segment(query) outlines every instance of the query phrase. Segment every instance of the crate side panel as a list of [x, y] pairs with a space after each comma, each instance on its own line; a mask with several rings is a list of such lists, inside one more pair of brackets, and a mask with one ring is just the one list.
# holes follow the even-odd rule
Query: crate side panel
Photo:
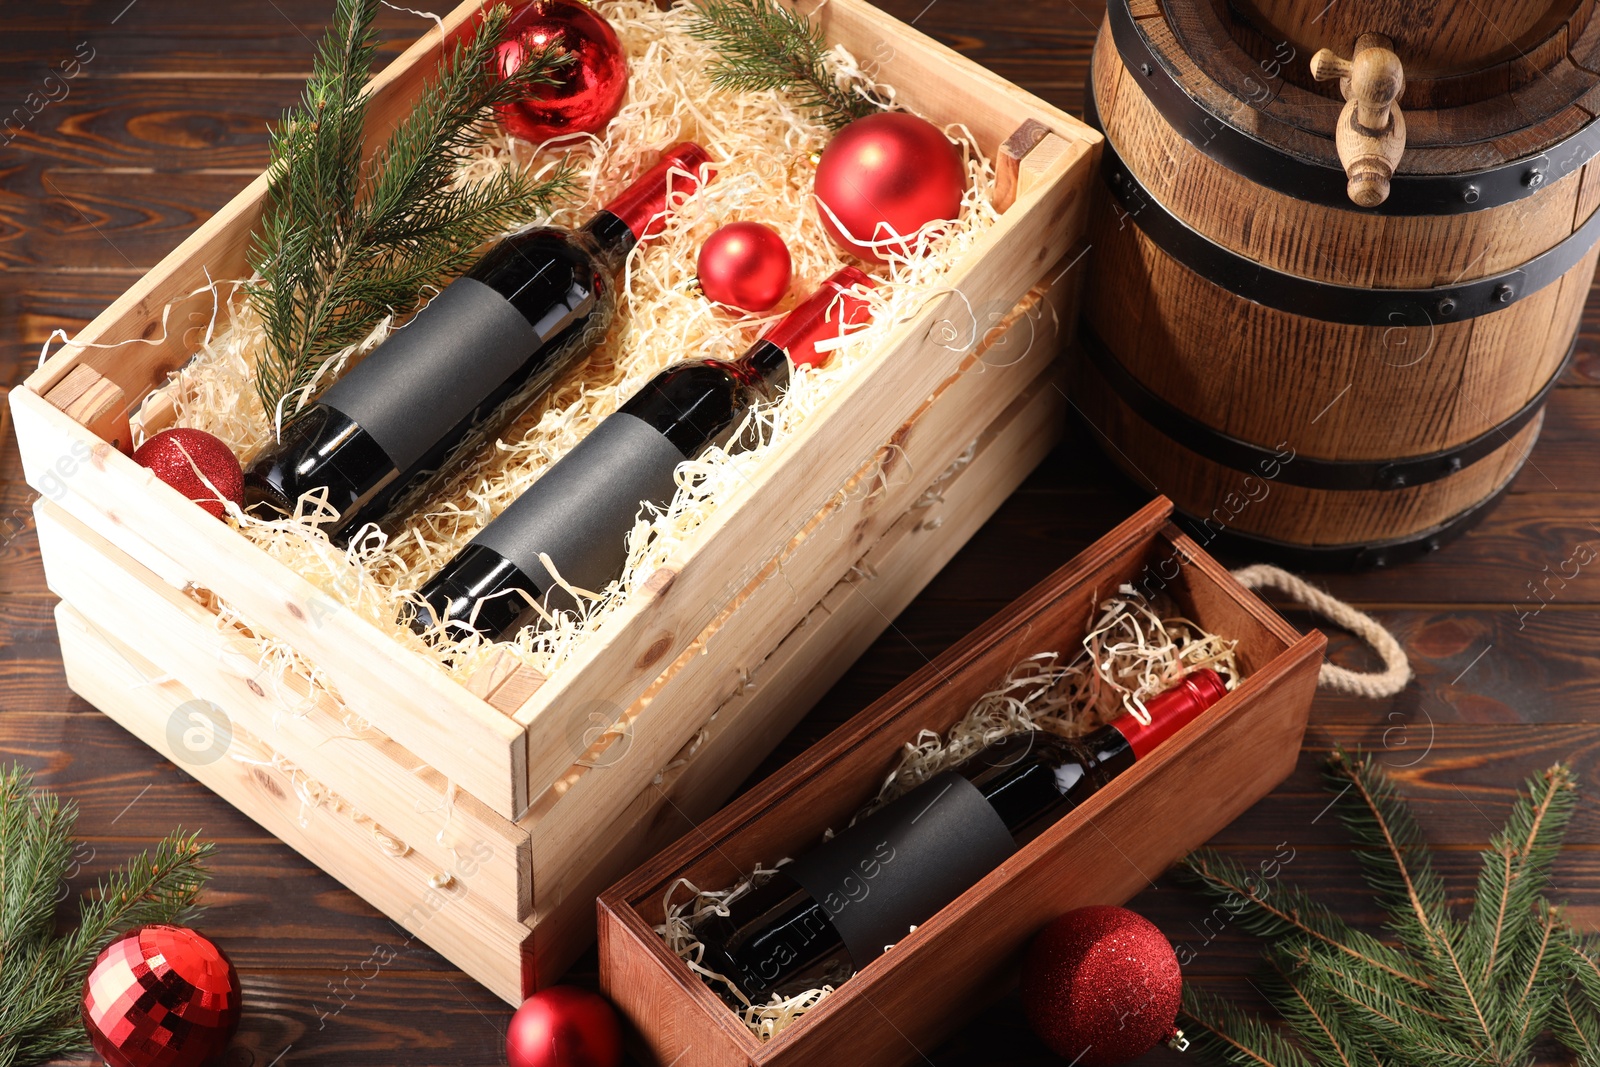
[[[471, 909], [461, 897], [427, 884], [433, 869], [408, 857], [393, 857], [381, 850], [369, 830], [324, 806], [302, 807], [291, 781], [265, 766], [227, 759], [203, 766], [184, 763], [166, 743], [166, 726], [172, 708], [194, 698], [178, 681], [159, 681], [159, 669], [102, 638], [68, 605], [57, 607], [57, 621], [70, 686], [124, 727], [420, 939], [510, 1004], [520, 1004], [522, 987], [522, 956], [532, 937], [523, 925]], [[471, 877], [464, 867], [459, 876]]]
[[[333, 790], [379, 824], [384, 831], [446, 871], [464, 855], [472, 855], [478, 869], [466, 890], [506, 916], [523, 919], [532, 911], [531, 856], [525, 831], [485, 809], [469, 796], [450, 796], [448, 782], [403, 747], [346, 722], [347, 713], [326, 692], [311, 698], [295, 675], [278, 678], [257, 660], [254, 643], [232, 639], [219, 629], [217, 618], [195, 602], [158, 581], [134, 561], [55, 506], [41, 499], [34, 505], [42, 558], [51, 590], [70, 603], [99, 631], [124, 645], [181, 682], [196, 697], [224, 707], [250, 733], [294, 761], [314, 780]], [[208, 750], [202, 758], [226, 757]]]

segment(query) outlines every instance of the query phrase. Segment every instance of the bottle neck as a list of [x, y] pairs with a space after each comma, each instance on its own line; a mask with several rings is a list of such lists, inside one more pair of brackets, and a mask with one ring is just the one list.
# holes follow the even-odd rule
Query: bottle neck
[[608, 209], [603, 209], [582, 227], [582, 232], [589, 237], [608, 264], [618, 265], [639, 241], [636, 234], [622, 218]]
[[1176, 684], [1146, 702], [1145, 707], [1150, 721], [1146, 724], [1130, 713], [1117, 718], [1106, 729], [1114, 729], [1126, 739], [1136, 758], [1145, 758], [1151, 751], [1226, 695], [1226, 684], [1217, 672], [1207, 669], [1190, 671]]
[[791, 376], [791, 366], [786, 350], [767, 340], [759, 340], [739, 361], [743, 368], [759, 378], [770, 390], [780, 389], [788, 384]]

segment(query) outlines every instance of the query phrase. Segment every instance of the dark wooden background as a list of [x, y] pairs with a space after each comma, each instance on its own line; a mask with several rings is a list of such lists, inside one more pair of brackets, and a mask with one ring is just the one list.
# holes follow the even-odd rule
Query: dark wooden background
[[[1600, 565], [1536, 599], [1531, 591], [1587, 542], [1600, 541], [1600, 347], [1600, 303], [1591, 302], [1574, 367], [1552, 398], [1546, 431], [1513, 493], [1480, 528], [1438, 555], [1391, 572], [1328, 578], [1330, 588], [1375, 613], [1402, 637], [1419, 678], [1390, 702], [1319, 698], [1297, 774], [1215, 841], [1250, 864], [1292, 849], [1284, 876], [1311, 887], [1352, 920], [1379, 922], [1317, 782], [1316, 767], [1333, 742], [1372, 748], [1403, 778], [1458, 901], [1468, 897], [1476, 860], [1522, 779], [1558, 759], [1573, 760], [1592, 789], [1599, 745]], [[7, 0], [0, 72], [0, 118], [46, 88], [45, 77], [87, 43], [94, 55], [65, 98], [49, 102], [0, 153], [0, 386], [21, 381], [52, 331], [80, 328], [265, 166], [266, 128], [298, 94], [330, 0]], [[230, 1066], [502, 1064], [507, 1007], [350, 893], [66, 690], [21, 472], [8, 425], [0, 424], [0, 759], [18, 758], [81, 807], [81, 833], [94, 851], [78, 887], [178, 824], [202, 830], [219, 848], [204, 928], [228, 949], [243, 975], [248, 1009]], [[1077, 434], [1061, 447], [833, 690], [763, 771], [767, 772], [883, 692], [1126, 516], [1145, 496], [1113, 476], [1090, 442]], [[1061, 107], [1080, 113], [1087, 58], [1102, 7], [1093, 0], [879, 0], [881, 6]], [[1185, 977], [1248, 999], [1258, 945], [1235, 928], [1202, 930], [1198, 902], [1164, 878], [1131, 903], [1197, 954]], [[930, 1064], [1037, 1064], [1058, 1063], [1026, 1033], [1013, 995], [988, 1008], [954, 1043], [921, 1049]], [[1592, 929], [1600, 918], [1600, 807], [1586, 796], [1556, 876], [1575, 920]], [[386, 58], [424, 28], [417, 15], [385, 10]], [[361, 966], [379, 944], [399, 955], [371, 979]], [[1336, 636], [1334, 658], [1361, 664], [1361, 652]], [[407, 0], [406, 6], [445, 11], [448, 0]], [[1145, 1062], [1179, 1063], [1176, 1054], [1158, 1049]], [[592, 954], [572, 978], [594, 981]]]

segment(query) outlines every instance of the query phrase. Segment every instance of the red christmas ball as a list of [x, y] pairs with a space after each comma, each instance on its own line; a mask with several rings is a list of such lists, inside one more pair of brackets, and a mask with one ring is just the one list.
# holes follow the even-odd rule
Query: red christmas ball
[[838, 133], [823, 152], [816, 172], [814, 189], [822, 222], [839, 247], [864, 259], [884, 263], [888, 253], [907, 254], [906, 241], [931, 221], [956, 219], [967, 183], [960, 150], [936, 127], [921, 118], [902, 112], [884, 112], [853, 121]]
[[503, 127], [513, 135], [538, 144], [556, 138], [600, 132], [616, 114], [628, 89], [628, 65], [619, 40], [609, 22], [578, 0], [534, 0], [512, 13], [503, 42], [497, 47], [493, 61], [502, 78], [516, 72], [528, 52], [555, 45], [574, 57], [572, 62], [551, 74], [557, 84], [537, 86], [522, 100], [497, 107], [496, 112]]
[[1122, 907], [1092, 906], [1074, 910], [1054, 921], [1035, 937], [1022, 964], [1021, 989], [1024, 1012], [1031, 1028], [1055, 1053], [1083, 1067], [1110, 1067], [1127, 1062], [1176, 1035], [1175, 1022], [1181, 999], [1181, 974], [1176, 955], [1168, 939], [1150, 921]]
[[792, 260], [787, 246], [780, 235], [765, 225], [755, 222], [736, 222], [720, 227], [702, 246], [696, 263], [702, 292], [711, 300], [743, 311], [760, 312], [774, 307], [788, 291], [792, 275]]
[[113, 941], [97, 958], [86, 980], [81, 1005], [82, 1017], [94, 1048], [109, 1067], [199, 1067], [217, 1058], [226, 1048], [239, 1022], [242, 1001], [238, 975], [225, 953], [208, 939], [188, 928], [170, 925], [151, 925], [135, 929]]
[[607, 1000], [597, 994], [571, 986], [553, 986], [534, 994], [514, 1013], [507, 1034], [507, 1056], [510, 1067], [618, 1067], [622, 1061], [622, 1032], [616, 1012]]
[[134, 461], [151, 470], [163, 481], [188, 497], [220, 520], [225, 514], [224, 500], [243, 506], [243, 478], [240, 464], [229, 447], [215, 436], [197, 429], [179, 428], [161, 431], [149, 439], [132, 454]]

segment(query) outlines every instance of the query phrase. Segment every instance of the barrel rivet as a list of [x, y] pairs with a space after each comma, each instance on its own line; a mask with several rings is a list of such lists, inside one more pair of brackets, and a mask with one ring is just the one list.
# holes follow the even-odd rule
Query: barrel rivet
[[1476, 203], [1480, 197], [1481, 193], [1479, 187], [1475, 184], [1469, 184], [1462, 189], [1462, 198], [1467, 204]]
[[1544, 171], [1538, 168], [1532, 168], [1523, 177], [1524, 184], [1530, 188], [1536, 188], [1542, 185], [1545, 179], [1545, 175]]
[[1514, 288], [1509, 284], [1503, 284], [1496, 287], [1493, 294], [1496, 301], [1503, 303], [1508, 303], [1512, 301], [1515, 295]]
[[1458, 472], [1463, 468], [1463, 459], [1458, 455], [1452, 455], [1447, 462], [1448, 470], [1453, 473]]
[[1145, 63], [1141, 63], [1140, 67], [1141, 73], [1147, 76], [1153, 75], [1153, 66], [1147, 62]]
[[1453, 298], [1445, 297], [1440, 300], [1436, 306], [1437, 312], [1443, 316], [1448, 316], [1454, 313], [1456, 309], [1456, 302]]
[[1443, 547], [1443, 540], [1438, 536], [1434, 536], [1429, 538], [1424, 542], [1423, 547], [1424, 551], [1429, 553], [1437, 551]]

